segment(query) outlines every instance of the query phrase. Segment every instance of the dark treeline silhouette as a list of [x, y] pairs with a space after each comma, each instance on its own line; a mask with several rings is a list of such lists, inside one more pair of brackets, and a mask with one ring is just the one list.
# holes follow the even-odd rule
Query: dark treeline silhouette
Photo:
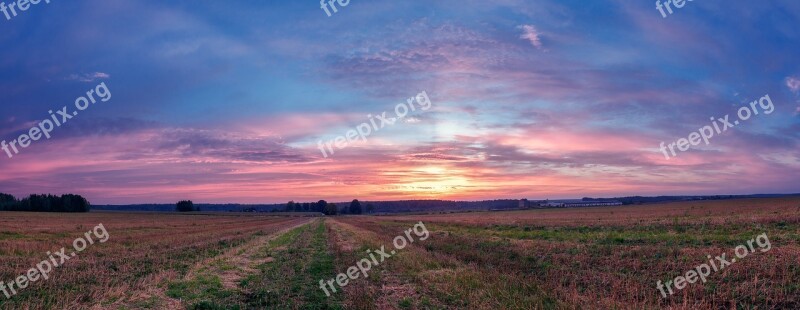
[[39, 212], [89, 212], [91, 205], [85, 198], [79, 195], [69, 194], [58, 196], [48, 194], [36, 195], [35, 194], [21, 200], [17, 200], [14, 196], [0, 193], [0, 211], [16, 211]]
[[190, 200], [183, 200], [185, 201], [181, 201], [176, 204], [176, 211], [181, 212], [187, 212], [200, 211], [199, 207], [195, 207], [194, 203]]
[[412, 200], [390, 201], [369, 201], [367, 208], [368, 210], [372, 204], [372, 212], [383, 213], [410, 212], [429, 212], [452, 211], [456, 210], [461, 211], [495, 210], [510, 209], [515, 209], [519, 207], [519, 200], [509, 199], [500, 199], [498, 200], [474, 201], [458, 201], [436, 200]]
[[349, 209], [349, 213], [352, 214], [361, 214], [363, 209], [360, 203], [357, 199], [354, 199], [351, 203]]
[[293, 201], [289, 201], [283, 211], [288, 212], [310, 212], [323, 213], [327, 215], [337, 215], [337, 210], [335, 209], [335, 205], [329, 204], [324, 200], [319, 200], [318, 202], [306, 203], [297, 203]]
[[[360, 202], [355, 198], [349, 205], [344, 205], [343, 207], [339, 208], [336, 204], [330, 203], [324, 200], [319, 200], [318, 202], [306, 203], [302, 203], [291, 201], [287, 203], [283, 211], [288, 212], [311, 212], [322, 213], [326, 215], [355, 214], [361, 214], [365, 212]], [[367, 204], [367, 213], [372, 213], [375, 209], [372, 204]]]
[[[474, 201], [419, 200], [383, 201], [360, 201], [366, 214], [419, 213], [463, 212], [498, 210], [512, 210], [521, 208], [521, 201], [516, 199], [500, 199], [498, 200]], [[194, 204], [206, 212], [315, 212], [324, 213], [328, 215], [349, 214], [351, 202], [337, 202], [337, 204], [321, 200], [317, 202], [301, 203], [291, 202], [291, 207], [285, 203], [265, 204]], [[691, 196], [633, 197], [605, 198], [584, 198], [584, 200], [611, 201], [618, 201], [624, 204], [642, 204], [660, 202], [698, 200], [736, 199], [749, 198], [772, 198], [796, 196], [800, 196], [800, 192], [796, 194], [767, 194], [743, 195]], [[92, 210], [175, 212], [176, 204], [136, 204], [134, 205], [92, 205]], [[0, 210], [2, 210], [3, 201], [14, 201], [13, 197], [0, 194]], [[526, 203], [532, 205], [539, 201], [531, 200]]]
[[[351, 212], [350, 206], [354, 203], [338, 201], [334, 207], [334, 203], [321, 200], [314, 202], [298, 202], [292, 201], [280, 204], [255, 204], [251, 205], [233, 204], [194, 204], [205, 212], [308, 212], [323, 213], [327, 215], [352, 214], [379, 214], [409, 212], [469, 211], [475, 210], [510, 209], [519, 208], [519, 200], [506, 199], [507, 200], [475, 201], [414, 200], [394, 201], [359, 201], [361, 212]], [[145, 211], [168, 212], [176, 210], [176, 204], [139, 204], [122, 206], [106, 205], [93, 206], [93, 210], [134, 211]]]

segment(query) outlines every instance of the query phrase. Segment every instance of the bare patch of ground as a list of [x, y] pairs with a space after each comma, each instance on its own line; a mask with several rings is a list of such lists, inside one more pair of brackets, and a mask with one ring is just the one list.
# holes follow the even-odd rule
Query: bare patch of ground
[[257, 237], [243, 244], [230, 249], [220, 255], [203, 260], [197, 263], [182, 278], [173, 270], [158, 273], [148, 277], [136, 286], [133, 292], [126, 290], [109, 294], [116, 297], [116, 301], [104, 305], [98, 304], [90, 309], [186, 309], [183, 301], [167, 296], [166, 291], [167, 283], [179, 280], [190, 280], [195, 278], [199, 275], [213, 275], [219, 277], [225, 289], [239, 289], [239, 283], [245, 276], [257, 272], [256, 266], [273, 261], [272, 257], [261, 257], [258, 252], [265, 244], [287, 232], [295, 228], [310, 223], [311, 218], [304, 218], [292, 222], [289, 226], [273, 233]]

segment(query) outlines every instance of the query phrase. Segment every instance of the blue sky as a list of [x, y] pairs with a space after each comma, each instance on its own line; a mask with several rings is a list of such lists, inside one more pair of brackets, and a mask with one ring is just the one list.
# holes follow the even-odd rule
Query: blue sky
[[[800, 70], [800, 3], [774, 0], [766, 3], [693, 1], [664, 19], [651, 1], [354, 1], [328, 18], [317, 1], [56, 1], [35, 5], [10, 20], [0, 19], [0, 140], [13, 141], [34, 124], [103, 81], [114, 95], [110, 102], [94, 105], [53, 133], [53, 139], [37, 141], [11, 158], [0, 156], [0, 190], [20, 196], [40, 192], [85, 194], [94, 203], [169, 202], [186, 198], [204, 202], [277, 202], [325, 199], [452, 199], [541, 198], [630, 195], [779, 193], [800, 192], [800, 156], [798, 149]], [[429, 93], [434, 108], [415, 112], [409, 119], [324, 159], [316, 142], [333, 138], [422, 91]], [[667, 161], [658, 143], [675, 141], [710, 123], [709, 118], [728, 114], [768, 93], [776, 106], [773, 114], [759, 115], [715, 138], [710, 145], [696, 146]]]

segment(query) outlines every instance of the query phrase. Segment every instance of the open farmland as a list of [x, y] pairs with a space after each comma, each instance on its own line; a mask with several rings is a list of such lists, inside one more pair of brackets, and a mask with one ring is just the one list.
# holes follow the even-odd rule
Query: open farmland
[[231, 250], [247, 245], [263, 236], [269, 236], [293, 227], [310, 222], [310, 218], [285, 217], [180, 215], [158, 214], [100, 213], [76, 214], [17, 213], [3, 212], [0, 217], [0, 278], [8, 282], [21, 275], [41, 261], [48, 260], [47, 251], [55, 252], [62, 247], [71, 248], [73, 240], [100, 223], [108, 230], [109, 240], [104, 243], [96, 243], [68, 261], [63, 267], [55, 268], [48, 280], [40, 280], [11, 298], [0, 300], [2, 309], [82, 309], [153, 308], [176, 307], [176, 301], [169, 298], [160, 298], [164, 291], [163, 286], [185, 277], [191, 272], [212, 262], [214, 258], [221, 257]]
[[0, 298], [0, 310], [257, 310], [261, 309], [360, 310], [541, 309], [800, 310], [800, 56], [800, 1], [621, 0], [377, 1], [325, 0], [316, 1], [0, 0], [0, 44]]
[[[49, 280], [34, 283], [9, 300], [0, 300], [1, 309], [580, 309], [797, 309], [800, 304], [800, 198], [690, 202], [604, 208], [558, 209], [430, 215], [348, 216], [318, 218], [248, 215], [191, 215], [140, 213], [96, 213], [80, 214], [0, 213], [0, 279], [9, 280], [47, 258], [45, 252], [71, 246], [73, 240], [102, 222], [110, 235], [107, 242], [92, 245], [52, 273]], [[709, 276], [706, 283], [691, 284], [664, 299], [656, 288], [656, 281], [666, 282], [708, 261], [707, 255], [733, 254], [735, 247], [765, 232], [769, 237], [770, 251], [758, 251]], [[383, 247], [397, 252], [369, 269], [368, 276], [352, 280], [329, 297], [320, 288], [319, 280], [330, 280]], [[402, 235], [413, 241], [403, 249], [393, 247], [393, 240]], [[407, 231], [422, 221], [427, 235]]]
[[[795, 309], [800, 308], [800, 198], [782, 198], [692, 202], [606, 208], [587, 208], [435, 215], [424, 218], [433, 235], [424, 245], [425, 252], [416, 259], [441, 264], [431, 268], [422, 268], [408, 274], [410, 279], [439, 299], [453, 301], [452, 305], [486, 308], [527, 308], [658, 309]], [[707, 255], [716, 256], [726, 252], [730, 260], [735, 247], [765, 232], [769, 237], [772, 249], [765, 253], [757, 252], [708, 277], [708, 282], [691, 284], [674, 295], [663, 298], [656, 288], [656, 280], [668, 281], [708, 261]], [[410, 222], [419, 220], [419, 216], [390, 216], [379, 218], [353, 218], [345, 222], [385, 237]]]

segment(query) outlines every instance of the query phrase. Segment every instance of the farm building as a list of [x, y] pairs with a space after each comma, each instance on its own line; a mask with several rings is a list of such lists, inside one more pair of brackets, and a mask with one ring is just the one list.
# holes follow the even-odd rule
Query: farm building
[[540, 207], [560, 207], [564, 208], [575, 207], [583, 207], [606, 206], [617, 206], [622, 205], [622, 202], [616, 201], [610, 201], [580, 200], [556, 200], [550, 201], [548, 200], [539, 204]]

